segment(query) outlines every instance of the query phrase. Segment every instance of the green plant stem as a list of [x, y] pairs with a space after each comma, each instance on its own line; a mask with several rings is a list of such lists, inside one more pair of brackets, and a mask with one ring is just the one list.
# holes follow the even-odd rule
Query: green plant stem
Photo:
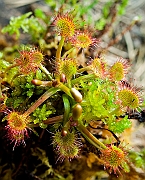
[[9, 66], [6, 68], [4, 73], [8, 73], [6, 72], [13, 68], [17, 66], [18, 66], [18, 64], [14, 64], [10, 66]]
[[62, 83], [60, 81], [59, 84], [56, 86], [60, 89], [73, 99], [73, 98], [70, 92], [70, 89]]
[[64, 58], [69, 54], [76, 48], [74, 47], [72, 47], [72, 48], [65, 52], [63, 56], [61, 57]]
[[62, 37], [59, 43], [56, 53], [56, 61], [57, 61], [61, 58], [61, 54], [62, 48], [63, 47], [65, 38], [63, 37]]
[[71, 90], [71, 80], [69, 79], [68, 78], [67, 83], [68, 86]]
[[92, 69], [88, 66], [84, 67], [78, 70], [78, 71], [76, 72], [81, 73], [85, 71], [90, 71]]
[[39, 106], [47, 99], [54, 94], [59, 90], [57, 87], [53, 87], [51, 88], [42, 95], [26, 112], [24, 112], [25, 117], [26, 116], [28, 116]]
[[13, 82], [15, 78], [16, 78], [22, 74], [20, 73], [18, 73], [14, 75], [11, 80], [10, 82], [11, 86]]
[[73, 84], [75, 84], [79, 83], [81, 81], [89, 80], [94, 79], [98, 77], [96, 74], [87, 74], [89, 75], [84, 75], [72, 80], [71, 82], [73, 86]]
[[2, 85], [1, 87], [2, 78], [0, 78], [0, 98], [3, 98], [2, 91]]
[[107, 147], [94, 136], [87, 130], [85, 126], [79, 123], [77, 127], [77, 128], [88, 141], [97, 148], [101, 150], [102, 149], [106, 149]]
[[39, 68], [46, 74], [50, 81], [51, 79], [52, 81], [52, 77], [50, 72], [40, 63], [40, 67]]
[[0, 85], [0, 98], [3, 98], [1, 87], [1, 82]]

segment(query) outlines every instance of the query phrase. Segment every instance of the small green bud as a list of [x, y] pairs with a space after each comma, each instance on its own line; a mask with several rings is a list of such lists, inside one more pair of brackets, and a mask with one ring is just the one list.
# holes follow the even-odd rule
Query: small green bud
[[31, 82], [33, 85], [38, 86], [52, 86], [53, 82], [51, 81], [42, 81], [37, 79], [33, 79]]
[[72, 116], [73, 120], [78, 120], [78, 119], [82, 113], [82, 108], [80, 104], [76, 104], [72, 111]]
[[82, 95], [77, 89], [73, 88], [72, 87], [70, 91], [71, 93], [71, 94], [76, 102], [80, 103], [81, 101], [82, 103]]
[[41, 80], [33, 79], [31, 82], [32, 84], [38, 86], [42, 85], [42, 81]]

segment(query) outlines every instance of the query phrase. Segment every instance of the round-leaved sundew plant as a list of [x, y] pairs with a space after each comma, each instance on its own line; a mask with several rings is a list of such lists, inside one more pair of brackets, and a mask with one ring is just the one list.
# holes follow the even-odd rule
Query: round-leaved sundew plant
[[72, 77], [74, 77], [72, 76], [76, 74], [77, 70], [77, 62], [75, 58], [74, 59], [67, 58], [63, 59], [59, 59], [56, 63], [56, 75], [59, 74], [60, 78], [62, 74], [65, 75], [66, 80], [71, 80]]
[[55, 16], [52, 24], [54, 24], [52, 25], [56, 27], [56, 31], [58, 34], [59, 35], [65, 38], [68, 38], [74, 35], [77, 28], [78, 28], [78, 24], [76, 20], [75, 22], [73, 15], [72, 17], [71, 12], [64, 13], [60, 12], [58, 12], [56, 16], [56, 18]]
[[54, 147], [58, 154], [59, 155], [58, 160], [64, 161], [62, 160], [67, 159], [69, 159], [70, 160], [76, 157], [78, 157], [78, 154], [80, 150], [80, 148], [82, 145], [81, 141], [77, 138], [77, 136], [74, 131], [67, 131], [63, 129], [61, 131], [57, 131], [54, 135], [53, 137], [53, 141]]
[[6, 135], [9, 141], [10, 140], [13, 144], [14, 142], [13, 151], [15, 147], [21, 145], [19, 144], [24, 144], [25, 146], [25, 138], [26, 140], [29, 136], [28, 133], [28, 129], [31, 129], [28, 127], [29, 119], [29, 118], [24, 115], [19, 113], [15, 111], [11, 111], [13, 112], [9, 112], [9, 114], [7, 116], [7, 125], [5, 127], [7, 131], [7, 135]]
[[57, 61], [61, 58], [61, 54], [62, 48], [64, 44], [65, 39], [66, 40], [69, 40], [75, 33], [78, 27], [78, 23], [75, 19], [71, 13], [71, 12], [64, 13], [60, 11], [60, 12], [56, 13], [58, 14], [54, 17], [52, 24], [56, 29], [57, 34], [62, 37], [61, 38], [61, 39], [58, 46], [56, 53], [56, 61]]
[[127, 164], [128, 158], [127, 159], [127, 154], [128, 154], [124, 147], [123, 148], [120, 144], [118, 147], [112, 144], [111, 145], [107, 145], [107, 148], [102, 150], [101, 151], [101, 158], [104, 162], [104, 168], [108, 170], [110, 174], [113, 172], [118, 176], [118, 173], [121, 174], [120, 169], [122, 169], [127, 172], [129, 171], [129, 168]]
[[43, 60], [43, 54], [36, 49], [32, 48], [28, 49], [20, 50], [19, 52], [20, 56], [19, 57], [15, 59], [16, 65], [19, 66], [19, 72], [22, 74], [27, 74], [31, 72], [34, 72], [35, 73], [38, 68], [39, 68], [41, 63]]
[[[19, 57], [15, 58], [12, 64], [8, 63], [4, 60], [0, 61], [0, 106], [2, 115], [7, 122], [5, 129], [7, 133], [6, 137], [14, 144], [13, 149], [20, 144], [25, 144], [25, 140], [29, 137], [29, 131], [34, 130], [41, 132], [37, 128], [43, 128], [38, 141], [40, 142], [45, 135], [45, 129], [48, 128], [52, 134], [52, 145], [57, 155], [57, 161], [70, 160], [79, 156], [83, 159], [85, 153], [90, 152], [93, 145], [94, 154], [98, 156], [105, 168], [109, 173], [113, 173], [118, 176], [122, 170], [129, 172], [128, 154], [129, 150], [122, 146], [119, 138], [123, 132], [131, 126], [129, 113], [134, 111], [139, 110], [142, 101], [139, 88], [130, 85], [125, 79], [130, 67], [130, 61], [120, 58], [110, 67], [100, 51], [98, 56], [91, 51], [96, 49], [100, 41], [93, 37], [96, 32], [92, 32], [90, 28], [82, 27], [78, 30], [78, 23], [72, 12], [63, 13], [62, 8], [53, 19], [51, 25], [54, 27], [59, 38], [54, 39], [59, 41], [56, 44], [56, 49], [52, 49], [55, 54], [53, 68], [47, 59], [50, 56], [47, 54], [49, 45], [44, 46], [45, 60], [42, 51], [32, 46], [26, 47], [19, 51]], [[91, 54], [90, 61], [86, 61], [86, 56], [79, 56], [80, 52], [84, 53], [83, 49], [87, 49], [87, 53]], [[79, 64], [80, 57], [86, 64]], [[112, 138], [117, 140], [117, 143], [112, 142]], [[108, 138], [108, 132], [113, 136]], [[81, 149], [83, 149], [83, 153], [81, 155]], [[34, 144], [36, 148], [38, 143]], [[13, 111], [8, 110], [13, 108]], [[87, 147], [87, 144], [92, 145]], [[50, 153], [45, 153], [50, 156]], [[51, 72], [47, 69], [50, 68]], [[44, 67], [42, 64], [44, 61]]]
[[128, 83], [126, 81], [122, 81], [118, 84], [120, 84], [120, 90], [118, 92], [118, 98], [121, 102], [121, 106], [124, 108], [127, 108], [127, 110], [134, 110], [138, 108], [139, 108], [140, 104], [141, 106], [142, 100], [141, 96], [140, 93], [141, 95], [141, 90], [138, 88], [134, 86], [132, 86]]
[[104, 60], [103, 58], [97, 58], [97, 57], [93, 59], [90, 65], [90, 68], [95, 74], [96, 72], [98, 76], [103, 79], [106, 78], [107, 74], [107, 64]]
[[74, 47], [81, 48], [87, 48], [91, 46], [95, 46], [94, 47], [98, 46], [99, 40], [96, 40], [98, 39], [92, 37], [91, 32], [90, 32], [86, 29], [83, 31], [78, 30], [72, 38], [70, 39], [71, 43]]
[[127, 74], [128, 70], [130, 66], [129, 62], [126, 60], [122, 58], [121, 58], [115, 62], [111, 67], [109, 70], [110, 79], [115, 81], [119, 81], [124, 79], [126, 74]]

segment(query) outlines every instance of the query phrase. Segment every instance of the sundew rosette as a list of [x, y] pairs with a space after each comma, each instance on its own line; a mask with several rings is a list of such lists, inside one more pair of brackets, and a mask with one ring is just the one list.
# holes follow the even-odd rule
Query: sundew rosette
[[76, 22], [71, 14], [71, 12], [64, 13], [60, 12], [58, 12], [58, 13], [54, 18], [52, 25], [55, 26], [56, 30], [56, 31], [58, 34], [59, 35], [65, 38], [67, 38], [72, 37], [75, 33], [76, 30], [78, 26], [77, 20]]
[[107, 148], [102, 150], [101, 151], [101, 158], [103, 161], [104, 165], [104, 169], [109, 171], [110, 174], [113, 173], [117, 175], [118, 177], [118, 174], [121, 174], [120, 170], [122, 169], [123, 170], [126, 172], [130, 171], [129, 170], [129, 166], [127, 164], [128, 160], [127, 155], [128, 154], [124, 147], [120, 145], [118, 146], [116, 146], [112, 144], [108, 145], [107, 144]]
[[19, 144], [24, 144], [25, 146], [25, 138], [26, 140], [29, 136], [28, 133], [28, 129], [29, 129], [27, 125], [28, 125], [29, 119], [29, 118], [24, 115], [19, 113], [15, 111], [10, 112], [7, 116], [7, 123], [6, 127], [5, 127], [7, 131], [7, 135], [5, 136], [12, 142], [10, 143], [14, 143], [14, 145], [13, 149], [17, 146], [21, 145]]
[[95, 57], [97, 58], [92, 59], [92, 61], [90, 65], [89, 66], [90, 68], [93, 72], [98, 74], [100, 78], [106, 78], [107, 74], [107, 64], [104, 60], [103, 58], [99, 58]]
[[65, 134], [60, 131], [58, 131], [54, 134], [53, 139], [53, 143], [56, 151], [58, 155], [58, 160], [63, 161], [64, 159], [68, 159], [70, 160], [74, 158], [78, 157], [79, 152], [82, 145], [81, 141], [77, 138], [77, 136], [74, 131], [66, 131]]
[[111, 80], [115, 81], [119, 81], [124, 79], [126, 74], [127, 74], [129, 69], [130, 65], [128, 61], [128, 60], [121, 58], [119, 59], [110, 67], [109, 72], [109, 76]]
[[31, 49], [27, 49], [21, 50], [19, 52], [19, 57], [15, 59], [15, 61], [17, 65], [19, 68], [19, 72], [22, 74], [26, 75], [31, 72], [34, 72], [35, 73], [38, 69], [40, 66], [40, 64], [43, 60], [43, 55], [38, 49], [30, 48]]
[[78, 65], [76, 59], [74, 58], [66, 58], [64, 59], [63, 58], [59, 59], [56, 63], [56, 74], [60, 75], [61, 77], [63, 73], [63, 75], [65, 75], [66, 80], [70, 80], [73, 76], [74, 75], [77, 73], [77, 69]]
[[141, 89], [134, 86], [132, 86], [128, 83], [126, 81], [122, 81], [119, 83], [119, 87], [120, 89], [117, 94], [118, 94], [118, 98], [120, 102], [122, 107], [124, 108], [125, 107], [129, 109], [133, 109], [132, 110], [139, 108], [142, 102], [141, 93]]
[[86, 29], [82, 31], [80, 30], [78, 30], [75, 34], [70, 40], [71, 44], [75, 47], [80, 48], [87, 48], [91, 46], [95, 46], [94, 47], [98, 46], [98, 45], [100, 41], [95, 38], [92, 37], [92, 33], [90, 32], [88, 32], [90, 31]]

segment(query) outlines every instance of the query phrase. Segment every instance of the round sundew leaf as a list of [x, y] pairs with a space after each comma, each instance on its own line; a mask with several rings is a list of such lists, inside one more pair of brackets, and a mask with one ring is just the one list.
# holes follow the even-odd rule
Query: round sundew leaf
[[75, 59], [63, 59], [65, 60], [61, 59], [60, 59], [57, 64], [56, 67], [57, 65], [57, 73], [61, 74], [60, 75], [64, 74], [67, 80], [72, 78], [72, 76], [76, 74], [77, 70], [77, 63]]
[[116, 175], [119, 171], [120, 174], [120, 170], [118, 169], [123, 168], [126, 172], [126, 167], [122, 166], [126, 163], [127, 159], [127, 153], [123, 148], [122, 146], [118, 147], [114, 145], [108, 145], [106, 149], [101, 150], [101, 158], [104, 162], [104, 164], [105, 168], [109, 170], [110, 173], [114, 172]]
[[118, 92], [118, 96], [121, 101], [123, 107], [129, 107], [133, 109], [137, 108], [139, 105], [139, 99], [137, 95], [132, 91], [128, 89], [124, 89]]
[[53, 23], [56, 28], [57, 33], [61, 36], [67, 38], [73, 36], [77, 27], [77, 24], [73, 18], [70, 14], [71, 13], [67, 13], [63, 14], [59, 12], [55, 18], [54, 19]]
[[113, 80], [119, 81], [123, 79], [124, 77], [124, 73], [123, 64], [120, 62], [116, 62], [110, 69], [110, 75]]

